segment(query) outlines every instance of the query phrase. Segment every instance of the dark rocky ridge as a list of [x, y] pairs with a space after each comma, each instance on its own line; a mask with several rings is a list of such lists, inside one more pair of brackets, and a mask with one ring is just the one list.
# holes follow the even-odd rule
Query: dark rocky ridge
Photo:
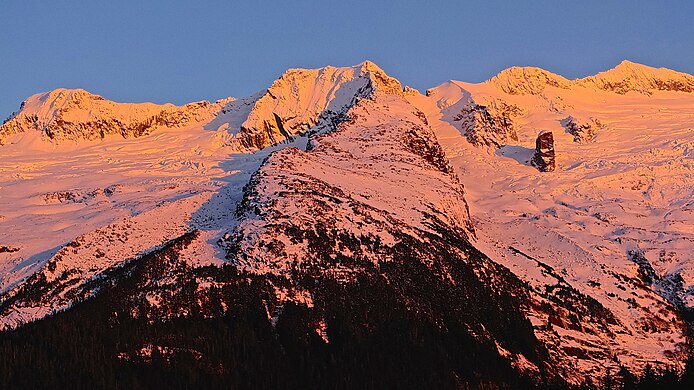
[[[451, 388], [493, 386], [529, 388], [549, 383], [545, 380], [522, 377], [499, 353], [482, 327], [472, 333], [467, 324], [482, 320], [513, 350], [521, 349], [534, 359], [532, 331], [509, 315], [517, 315], [513, 296], [486, 289], [468, 267], [449, 260], [454, 279], [469, 281], [459, 285], [443, 284], [413, 256], [380, 270], [368, 269], [352, 283], [341, 283], [326, 274], [305, 275], [300, 284], [312, 287], [313, 304], [308, 306], [278, 299], [277, 290], [294, 287], [283, 278], [241, 273], [234, 266], [190, 268], [178, 255], [197, 237], [193, 231], [169, 243], [165, 247], [106, 275], [97, 296], [68, 310], [13, 331], [0, 333], [0, 388], [19, 388], [172, 388], [333, 388], [424, 387]], [[466, 306], [459, 294], [473, 294], [470, 298], [481, 298], [480, 304], [503, 304], [496, 318], [483, 306]], [[416, 309], [401, 297], [404, 293], [428, 304]], [[150, 296], [162, 297], [159, 305], [152, 305]], [[317, 331], [325, 323], [325, 336]]]

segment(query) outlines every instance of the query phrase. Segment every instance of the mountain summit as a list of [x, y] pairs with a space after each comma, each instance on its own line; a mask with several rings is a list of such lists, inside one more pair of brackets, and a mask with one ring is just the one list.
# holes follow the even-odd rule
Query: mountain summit
[[578, 80], [579, 83], [586, 85], [593, 85], [597, 88], [622, 94], [632, 91], [648, 95], [655, 91], [677, 91], [690, 93], [694, 91], [694, 76], [665, 68], [655, 68], [625, 60], [614, 68], [604, 72]]
[[540, 95], [547, 86], [563, 89], [567, 89], [582, 86], [623, 94], [633, 92], [649, 95], [654, 91], [676, 91], [689, 93], [694, 92], [694, 76], [664, 68], [655, 68], [625, 60], [614, 68], [594, 75], [579, 79], [569, 80], [561, 76], [536, 67], [512, 67], [502, 71], [487, 82], [512, 95]]
[[330, 66], [317, 69], [290, 69], [281, 76], [266, 90], [254, 104], [246, 120], [241, 124], [240, 133], [242, 145], [251, 148], [262, 148], [306, 131], [320, 120], [342, 115], [357, 99], [366, 97], [377, 90], [389, 94], [403, 95], [403, 88], [399, 81], [389, 76], [373, 62], [366, 61], [355, 66], [338, 68]]
[[117, 103], [81, 89], [64, 89], [60, 88], [50, 92], [33, 95], [21, 104], [20, 110], [7, 119], [0, 127], [0, 144], [11, 135], [25, 133], [37, 132], [42, 137], [52, 142], [89, 140], [102, 139], [111, 135], [119, 135], [124, 138], [139, 137], [161, 127], [181, 127], [191, 122], [211, 118], [227, 101], [220, 101], [214, 104], [207, 102], [192, 103], [179, 107], [170, 104], [160, 105], [149, 103]]
[[546, 86], [550, 86], [558, 88], [566, 89], [570, 88], [570, 81], [559, 75], [534, 67], [512, 67], [502, 71], [486, 82], [496, 86], [506, 93], [514, 95], [527, 95], [525, 94], [535, 95], [540, 94]]

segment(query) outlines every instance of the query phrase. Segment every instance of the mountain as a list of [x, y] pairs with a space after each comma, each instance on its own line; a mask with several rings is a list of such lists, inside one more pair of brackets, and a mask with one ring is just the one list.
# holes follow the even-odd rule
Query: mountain
[[[0, 327], [2, 387], [193, 387], [331, 387], [340, 382], [347, 387], [501, 387], [600, 386], [607, 376], [664, 374], [663, 381], [685, 371], [694, 298], [692, 171], [694, 96], [687, 86], [691, 76], [627, 62], [596, 76], [572, 81], [538, 68], [511, 68], [480, 84], [450, 81], [419, 95], [369, 61], [350, 67], [288, 70], [267, 89], [248, 97], [180, 106], [114, 103], [82, 90], [60, 90], [32, 96], [0, 127]], [[540, 172], [530, 163], [538, 134], [545, 129], [554, 133], [556, 171]], [[29, 375], [36, 366], [42, 375]]]
[[[565, 362], [575, 358], [580, 370], [604, 372], [605, 360], [611, 356], [623, 364], [638, 350], [646, 352], [649, 339], [660, 339], [659, 346], [683, 325], [676, 325], [667, 332], [651, 320], [664, 324], [669, 321], [662, 313], [674, 311], [681, 318], [690, 318], [691, 264], [692, 233], [690, 228], [692, 197], [689, 165], [693, 133], [688, 118], [692, 113], [693, 95], [680, 91], [652, 91], [648, 94], [635, 93], [621, 94], [583, 85], [579, 83], [537, 82], [551, 78], [551, 73], [517, 69], [501, 73], [504, 77], [477, 84], [452, 81], [427, 91], [427, 96], [410, 98], [425, 114], [447, 156], [467, 189], [467, 196], [478, 239], [475, 246], [541, 291], [550, 292], [561, 279], [582, 295], [595, 299], [627, 329], [608, 332], [582, 330], [583, 336], [567, 330], [567, 324], [544, 335], [536, 326], [537, 338], [557, 341], [567, 356], [561, 359]], [[544, 130], [553, 132], [558, 168], [556, 173], [539, 173], [531, 164], [538, 134]], [[525, 85], [526, 78], [531, 80], [524, 93], [509, 93], [509, 85]], [[676, 341], [668, 350], [681, 350]], [[552, 268], [539, 272], [542, 263]], [[617, 341], [627, 333], [629, 341]]]
[[203, 120], [212, 116], [226, 101], [221, 101], [214, 104], [207, 102], [192, 103], [181, 107], [170, 105], [157, 105], [149, 103], [135, 104], [113, 102], [83, 90], [58, 89], [50, 92], [34, 95], [21, 104], [20, 110], [5, 121], [0, 129], [0, 141], [11, 135], [27, 132], [36, 131], [49, 140], [60, 141], [71, 140], [75, 141], [101, 139], [114, 134], [120, 135], [124, 138], [139, 137], [161, 127], [181, 127], [191, 122]]
[[52, 142], [59, 143], [68, 140], [74, 141], [103, 139], [111, 135], [119, 135], [126, 139], [140, 137], [161, 128], [175, 128], [190, 127], [196, 124], [215, 130], [224, 127], [235, 139], [229, 141], [238, 148], [246, 150], [257, 150], [275, 144], [305, 131], [314, 125], [324, 116], [335, 116], [344, 111], [354, 98], [366, 96], [376, 85], [393, 93], [403, 94], [403, 88], [398, 81], [390, 77], [372, 62], [367, 61], [355, 66], [343, 68], [328, 67], [314, 70], [290, 69], [274, 82], [271, 87], [250, 97], [239, 100], [228, 98], [212, 103], [206, 101], [187, 104], [179, 107], [171, 104], [157, 105], [150, 103], [116, 103], [80, 89], [74, 90], [60, 89], [32, 96], [22, 103], [21, 108], [0, 126], [0, 143], [6, 143], [10, 136], [26, 133], [38, 132], [40, 136]]
[[694, 76], [664, 68], [655, 68], [625, 60], [614, 68], [596, 75], [574, 80], [568, 80], [561, 76], [539, 68], [531, 67], [512, 67], [504, 70], [487, 81], [507, 94], [516, 95], [539, 95], [548, 87], [567, 90], [580, 86], [608, 91], [623, 95], [629, 92], [634, 92], [649, 95], [656, 91], [676, 91], [689, 93], [694, 92]]
[[539, 68], [531, 67], [513, 67], [504, 70], [486, 82], [495, 86], [505, 92], [512, 95], [524, 95], [528, 94], [533, 95], [539, 94], [548, 86], [564, 89], [570, 89], [571, 82], [563, 77], [544, 70]]
[[632, 91], [645, 94], [650, 94], [654, 91], [677, 91], [690, 93], [694, 91], [694, 76], [664, 68], [655, 69], [644, 65], [625, 60], [613, 69], [580, 80], [579, 82], [586, 85], [593, 85], [600, 89], [615, 92], [619, 94], [624, 94]]

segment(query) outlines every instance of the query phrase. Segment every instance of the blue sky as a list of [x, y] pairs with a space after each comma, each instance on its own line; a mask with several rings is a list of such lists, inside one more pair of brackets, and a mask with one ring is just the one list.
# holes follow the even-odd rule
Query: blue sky
[[182, 103], [199, 100], [246, 96], [267, 86], [288, 67], [348, 66], [369, 58], [404, 83], [423, 90], [451, 79], [475, 82], [484, 80], [511, 65], [535, 65], [574, 79], [613, 67], [623, 59], [694, 73], [694, 1], [489, 1], [318, 1], [296, 0], [287, 1], [67, 0], [0, 0], [0, 117], [6, 117], [29, 95], [60, 87], [83, 88], [116, 101], [145, 101]]

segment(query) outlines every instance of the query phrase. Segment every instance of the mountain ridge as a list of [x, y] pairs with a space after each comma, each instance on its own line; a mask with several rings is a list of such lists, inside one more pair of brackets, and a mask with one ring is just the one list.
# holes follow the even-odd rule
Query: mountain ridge
[[[226, 98], [213, 103], [202, 101], [183, 105], [144, 103], [117, 103], [81, 89], [59, 89], [33, 95], [23, 102], [19, 110], [8, 117], [0, 127], [0, 145], [10, 136], [34, 130], [41, 132], [52, 142], [84, 139], [88, 140], [101, 139], [110, 134], [119, 134], [124, 137], [138, 137], [160, 127], [181, 127], [195, 121], [211, 121], [230, 109], [236, 99]], [[354, 66], [339, 68], [330, 66], [312, 69], [291, 68], [286, 71], [254, 99], [247, 117], [231, 120], [235, 127], [230, 132], [239, 139], [240, 146], [253, 149], [270, 145], [297, 134], [314, 125], [323, 110], [339, 112], [347, 103], [333, 95], [343, 84], [359, 78], [371, 79], [378, 88], [402, 94], [419, 94], [416, 90], [402, 85], [399, 81], [389, 76], [373, 62], [365, 61]], [[535, 67], [512, 67], [504, 70], [481, 84], [491, 84], [510, 95], [539, 95], [548, 87], [567, 89], [579, 87], [591, 88], [623, 94], [633, 92], [649, 95], [656, 91], [694, 92], [694, 76], [664, 68], [655, 68], [625, 60], [613, 68], [595, 75], [569, 80], [560, 75]], [[301, 95], [322, 96], [317, 101], [303, 101]], [[323, 89], [321, 93], [307, 91], [315, 88]], [[328, 107], [327, 101], [342, 107]], [[367, 88], [363, 82], [360, 88]], [[65, 134], [60, 134], [59, 126]], [[308, 81], [313, 76], [314, 82]]]
[[[374, 89], [381, 89], [391, 93], [414, 93], [412, 89], [406, 89], [395, 79], [389, 76], [373, 62], [365, 61], [355, 66], [338, 68], [330, 66], [313, 69], [289, 69], [276, 79], [270, 87], [251, 97], [241, 99], [227, 98], [215, 102], [201, 101], [178, 106], [171, 104], [160, 105], [152, 103], [117, 103], [81, 89], [59, 89], [33, 95], [23, 102], [19, 111], [14, 113], [0, 125], [0, 146], [9, 136], [34, 131], [52, 142], [104, 139], [108, 135], [118, 134], [125, 138], [131, 137], [136, 138], [162, 127], [177, 128], [200, 122], [233, 125], [228, 130], [240, 148], [259, 149], [289, 139], [316, 124], [321, 115], [338, 115], [349, 105], [356, 95], [363, 97]], [[250, 111], [246, 112], [243, 106], [250, 106]], [[235, 113], [243, 115], [240, 119]]]
[[495, 85], [503, 91], [512, 95], [539, 94], [548, 86], [564, 89], [581, 86], [623, 94], [633, 92], [649, 95], [658, 90], [663, 91], [677, 91], [689, 93], [694, 92], [694, 76], [666, 68], [657, 68], [629, 61], [624, 60], [614, 67], [591, 76], [569, 80], [562, 76], [540, 68], [528, 66], [522, 67], [515, 66], [503, 70], [485, 82]]

